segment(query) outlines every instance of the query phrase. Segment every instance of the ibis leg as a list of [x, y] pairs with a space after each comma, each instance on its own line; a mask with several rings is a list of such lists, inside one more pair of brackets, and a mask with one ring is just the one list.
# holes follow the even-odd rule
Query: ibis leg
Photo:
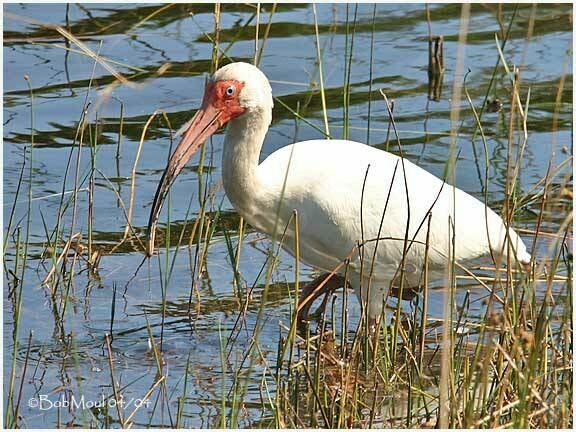
[[325, 308], [327, 297], [333, 291], [345, 285], [345, 278], [337, 274], [323, 273], [305, 286], [300, 293], [298, 310], [297, 315], [297, 328], [302, 335], [306, 330], [305, 321], [308, 321], [310, 307], [315, 300], [322, 295], [326, 296], [321, 308]]

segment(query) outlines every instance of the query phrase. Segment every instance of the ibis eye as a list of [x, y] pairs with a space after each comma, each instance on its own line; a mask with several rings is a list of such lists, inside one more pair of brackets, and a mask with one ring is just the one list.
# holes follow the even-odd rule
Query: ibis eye
[[231, 96], [235, 93], [235, 89], [234, 86], [231, 86], [227, 87], [225, 91], [227, 96]]

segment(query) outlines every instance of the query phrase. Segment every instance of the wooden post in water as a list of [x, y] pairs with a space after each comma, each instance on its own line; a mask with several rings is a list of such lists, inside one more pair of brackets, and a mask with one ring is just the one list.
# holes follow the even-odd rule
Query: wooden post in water
[[430, 35], [428, 42], [429, 59], [428, 68], [428, 75], [429, 79], [428, 92], [428, 99], [435, 101], [439, 101], [441, 96], [444, 70], [445, 70], [444, 64], [443, 45], [443, 36], [434, 36]]

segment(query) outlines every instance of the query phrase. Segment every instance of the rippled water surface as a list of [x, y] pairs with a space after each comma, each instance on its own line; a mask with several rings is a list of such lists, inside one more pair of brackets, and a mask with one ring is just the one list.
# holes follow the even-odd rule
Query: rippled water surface
[[[197, 155], [172, 187], [170, 209], [161, 213], [160, 256], [144, 262], [142, 246], [152, 200], [171, 147], [170, 131], [187, 122], [201, 102], [205, 75], [212, 69], [213, 41], [218, 39], [224, 64], [230, 59], [253, 62], [256, 29], [259, 35], [260, 67], [270, 79], [275, 97], [274, 119], [264, 145], [262, 158], [293, 141], [324, 137], [313, 8], [307, 4], [279, 4], [269, 22], [272, 5], [263, 5], [258, 15], [255, 5], [222, 4], [219, 32], [215, 32], [214, 5], [94, 4], [76, 5], [4, 4], [4, 233], [6, 241], [4, 275], [4, 390], [5, 398], [16, 346], [16, 389], [26, 368], [21, 403], [22, 426], [115, 425], [116, 411], [56, 409], [40, 409], [29, 405], [29, 399], [44, 394], [53, 402], [74, 394], [95, 401], [112, 392], [106, 333], [113, 333], [114, 373], [126, 400], [142, 398], [156, 381], [157, 362], [149, 347], [150, 334], [162, 347], [166, 378], [163, 398], [155, 389], [150, 404], [140, 408], [132, 419], [138, 427], [172, 425], [181, 408], [181, 426], [198, 427], [219, 426], [223, 392], [229, 391], [251, 338], [262, 297], [265, 276], [258, 277], [266, 259], [270, 241], [246, 226], [236, 279], [232, 259], [238, 243], [239, 218], [220, 187], [223, 133], [216, 134], [207, 146], [200, 185]], [[472, 6], [462, 68], [472, 102], [478, 110], [486, 97], [502, 101], [502, 111], [483, 113], [482, 120], [491, 172], [486, 185], [483, 142], [476, 133], [475, 119], [464, 97], [458, 126], [450, 123], [452, 86], [464, 78], [456, 69], [461, 6], [448, 4], [429, 6], [430, 24], [423, 4], [387, 4], [369, 5], [323, 4], [316, 6], [329, 125], [332, 136], [341, 138], [348, 128], [349, 138], [399, 153], [379, 88], [394, 102], [394, 113], [405, 157], [441, 177], [449, 155], [451, 126], [458, 127], [456, 184], [467, 192], [482, 198], [485, 186], [491, 207], [501, 210], [505, 190], [511, 96], [509, 78], [499, 61], [495, 35], [501, 40], [510, 28], [504, 51], [507, 62], [520, 68], [522, 101], [529, 97], [528, 140], [519, 169], [519, 195], [535, 194], [551, 166], [551, 190], [558, 194], [570, 173], [572, 148], [572, 5]], [[258, 340], [262, 359], [246, 382], [244, 402], [238, 422], [241, 427], [257, 426], [271, 415], [260, 401], [274, 398], [275, 384], [262, 362], [275, 362], [280, 326], [289, 324], [296, 270], [291, 256], [281, 253], [266, 300], [265, 324]], [[446, 72], [435, 97], [429, 98], [428, 61], [429, 24], [433, 33], [443, 35]], [[54, 287], [43, 283], [58, 256], [74, 230], [83, 239], [71, 247], [66, 267], [75, 271], [72, 282]], [[231, 333], [243, 308], [246, 291], [255, 285], [242, 329], [233, 347], [229, 371], [222, 375], [221, 340]], [[515, 221], [530, 248], [540, 212], [540, 200], [525, 200]], [[207, 190], [212, 194], [206, 208], [210, 242], [190, 240], [200, 214], [199, 197]], [[470, 316], [481, 317], [486, 291], [471, 281], [462, 281], [459, 299], [471, 291]], [[566, 201], [547, 211], [540, 228], [554, 234], [566, 216]], [[25, 257], [19, 328], [13, 323], [18, 302], [12, 291]], [[439, 289], [429, 292], [429, 317], [442, 317], [443, 291]], [[122, 242], [134, 178], [132, 224], [136, 235]], [[86, 264], [90, 231], [92, 252], [101, 254], [98, 267], [90, 272]], [[50, 245], [61, 207], [67, 208], [60, 222], [64, 234], [58, 245]], [[542, 237], [533, 254], [545, 255], [553, 238]], [[32, 161], [25, 164], [23, 181], [18, 183], [29, 143], [34, 142]], [[168, 232], [171, 246], [183, 239], [177, 254], [173, 248], [167, 261], [164, 245]], [[30, 228], [27, 232], [29, 168], [32, 172]], [[88, 194], [92, 162], [96, 167], [92, 206]], [[82, 137], [76, 136], [86, 102], [87, 127]], [[147, 120], [156, 109], [160, 112], [147, 129], [140, 153], [139, 145]], [[301, 280], [312, 279], [315, 269], [301, 266]], [[352, 322], [360, 315], [355, 298], [350, 297]], [[350, 85], [349, 106], [343, 104], [347, 73]], [[80, 45], [70, 42], [55, 26], [76, 37]], [[110, 68], [86, 54], [97, 52]], [[28, 250], [16, 249], [28, 235]], [[120, 85], [112, 70], [129, 81]], [[169, 283], [165, 284], [167, 268], [172, 268]], [[70, 192], [80, 187], [76, 202]], [[204, 264], [197, 272], [198, 254]], [[71, 253], [83, 246], [83, 254]]]

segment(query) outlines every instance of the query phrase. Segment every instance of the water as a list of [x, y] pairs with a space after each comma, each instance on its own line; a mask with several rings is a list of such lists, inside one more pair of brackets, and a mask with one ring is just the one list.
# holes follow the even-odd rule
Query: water
[[[6, 232], [26, 147], [32, 140], [30, 93], [24, 76], [28, 76], [34, 95], [34, 140], [31, 220], [17, 352], [17, 371], [23, 370], [30, 335], [30, 353], [21, 405], [22, 425], [29, 427], [54, 427], [60, 424], [103, 426], [108, 423], [102, 410], [39, 409], [28, 405], [29, 399], [44, 394], [52, 401], [71, 394], [93, 401], [112, 392], [104, 335], [109, 332], [114, 298], [113, 345], [116, 380], [126, 387], [123, 397], [140, 399], [155, 382], [156, 362], [149, 350], [148, 326], [156, 339], [162, 339], [169, 397], [157, 407], [142, 406], [133, 418], [137, 426], [173, 424], [188, 361], [189, 380], [183, 406], [183, 424], [189, 427], [218, 426], [222, 391], [220, 336], [230, 333], [242, 308], [241, 296], [235, 289], [226, 236], [236, 248], [239, 218], [219, 187], [208, 211], [220, 211], [201, 277], [192, 280], [191, 264], [197, 248], [182, 248], [177, 255], [166, 296], [167, 306], [163, 315], [161, 280], [165, 276], [164, 253], [137, 269], [144, 257], [137, 241], [126, 241], [114, 250], [124, 235], [125, 219], [116, 191], [128, 207], [131, 187], [131, 174], [144, 125], [154, 110], [165, 112], [173, 129], [178, 129], [200, 104], [206, 71], [210, 70], [214, 34], [213, 5], [4, 5], [4, 233], [8, 241], [4, 277], [4, 353], [5, 401], [14, 345], [14, 300], [9, 294], [15, 262], [15, 226], [26, 228], [28, 177], [27, 165], [10, 233]], [[395, 101], [395, 116], [405, 156], [439, 176], [443, 173], [450, 145], [450, 98], [455, 75], [461, 6], [447, 4], [430, 6], [432, 33], [444, 35], [446, 72], [439, 101], [428, 100], [428, 26], [424, 5], [378, 4], [373, 25], [373, 5], [358, 6], [350, 81], [350, 138], [398, 152], [393, 133], [387, 145], [388, 115], [378, 89]], [[509, 65], [520, 66], [522, 101], [530, 87], [529, 136], [519, 173], [520, 194], [526, 193], [545, 176], [550, 162], [556, 168], [572, 154], [572, 5], [519, 5], [504, 52]], [[318, 80], [313, 9], [310, 5], [280, 4], [273, 18], [259, 65], [271, 80], [274, 95], [313, 125], [297, 119], [277, 101], [262, 157], [291, 142], [322, 137], [323, 119]], [[59, 319], [62, 301], [41, 284], [52, 264], [45, 251], [48, 233], [56, 226], [67, 162], [72, 151], [72, 162], [64, 190], [73, 191], [77, 154], [74, 139], [85, 101], [92, 103], [87, 113], [92, 132], [98, 127], [92, 246], [103, 254], [96, 274], [89, 273], [84, 262], [78, 262], [63, 321]], [[345, 121], [342, 95], [355, 6], [322, 4], [317, 7], [331, 135], [341, 138]], [[467, 88], [477, 109], [483, 101], [498, 57], [494, 33], [502, 39], [515, 6], [505, 6], [500, 17], [497, 5], [472, 5], [464, 62]], [[154, 191], [171, 147], [169, 128], [164, 120], [150, 124], [136, 169], [132, 225], [143, 240]], [[488, 184], [488, 201], [498, 211], [504, 198], [511, 83], [501, 66], [496, 73], [489, 99], [499, 98], [505, 107], [499, 113], [484, 113], [483, 120], [491, 166]], [[280, 323], [289, 324], [294, 261], [283, 253], [266, 304], [266, 324], [260, 336], [260, 350], [274, 362]], [[484, 184], [484, 156], [480, 139], [471, 144], [476, 122], [463, 99], [458, 147], [457, 185], [481, 198]], [[220, 42], [229, 57], [249, 62], [254, 58], [255, 7], [227, 4], [222, 6]], [[198, 156], [173, 186], [170, 216], [172, 245], [186, 226], [188, 234], [198, 213]], [[246, 317], [246, 326], [253, 329], [263, 288], [256, 279], [265, 261], [269, 242], [248, 227], [239, 265], [244, 288], [257, 284]], [[240, 427], [256, 425], [270, 413], [261, 409], [262, 374], [249, 379]], [[62, 25], [133, 84], [116, 86], [110, 72], [69, 44], [55, 29], [38, 26], [38, 22]], [[204, 179], [210, 187], [219, 184], [222, 134], [217, 134], [208, 147]], [[535, 199], [521, 208], [516, 225], [526, 230], [535, 229], [541, 202]], [[80, 191], [75, 229], [86, 241], [88, 225], [88, 193]], [[80, 154], [79, 187], [86, 188], [92, 151], [87, 136]], [[556, 232], [566, 215], [567, 204], [561, 204], [546, 216], [541, 227], [548, 232]], [[485, 292], [475, 284], [462, 283], [462, 292], [472, 289], [471, 316], [480, 316]], [[442, 317], [442, 290], [430, 293], [429, 317]], [[367, 135], [371, 39], [374, 43], [370, 130]], [[241, 332], [232, 358], [239, 357], [249, 342], [249, 333]], [[570, 171], [569, 161], [551, 181], [557, 191]], [[270, 5], [262, 6], [259, 38], [266, 34]], [[68, 240], [73, 213], [69, 210], [61, 220]], [[552, 239], [539, 240], [536, 256], [544, 254]], [[312, 277], [313, 269], [302, 267], [303, 280]], [[229, 390], [235, 374], [225, 375], [225, 389]], [[352, 319], [360, 313], [353, 298]], [[160, 221], [164, 231], [167, 219], [165, 210]], [[119, 138], [121, 106], [123, 110], [122, 134]], [[269, 391], [274, 392], [272, 377], [268, 376]], [[115, 159], [120, 138], [120, 158]], [[531, 18], [533, 30], [527, 42]], [[533, 237], [523, 236], [530, 246]]]

